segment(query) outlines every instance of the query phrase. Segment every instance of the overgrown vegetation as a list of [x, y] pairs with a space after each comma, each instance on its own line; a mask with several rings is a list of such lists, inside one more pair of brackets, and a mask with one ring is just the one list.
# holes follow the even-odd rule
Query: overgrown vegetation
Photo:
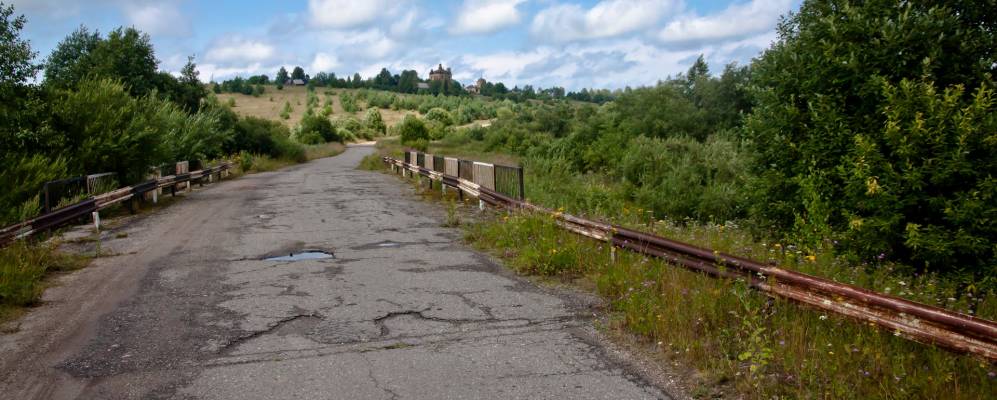
[[19, 307], [32, 305], [38, 302], [45, 287], [43, 280], [47, 275], [55, 272], [75, 270], [84, 266], [88, 260], [82, 256], [64, 254], [57, 251], [54, 244], [30, 245], [23, 241], [18, 241], [0, 249], [0, 322], [10, 318]]
[[[5, 166], [0, 173], [0, 183], [5, 189], [0, 197], [0, 225], [4, 226], [36, 215], [40, 209], [37, 195], [46, 181], [103, 172], [116, 172], [119, 183], [126, 185], [147, 179], [151, 167], [182, 160], [208, 160], [242, 152], [299, 163], [307, 158], [305, 149], [282, 124], [250, 117], [241, 118], [232, 111], [234, 100], [226, 105], [211, 97], [200, 80], [193, 59], [189, 59], [179, 78], [160, 70], [149, 36], [133, 28], [117, 28], [105, 36], [81, 27], [66, 37], [45, 60], [44, 80], [37, 84], [29, 83], [42, 67], [31, 62], [36, 54], [20, 35], [26, 21], [23, 16], [16, 16], [13, 7], [0, 3], [0, 70], [5, 71], [0, 78], [0, 164]], [[342, 140], [335, 132], [304, 123], [306, 132], [319, 132], [321, 140], [308, 139], [308, 143], [316, 144]], [[264, 82], [252, 82], [260, 91]]]
[[[487, 161], [518, 162], [525, 167], [527, 198], [534, 203], [656, 232], [666, 236], [988, 319], [997, 319], [997, 261], [994, 224], [997, 165], [993, 91], [995, 37], [993, 8], [974, 2], [883, 2], [805, 1], [799, 13], [787, 17], [779, 28], [780, 40], [749, 66], [729, 65], [714, 75], [701, 57], [687, 72], [651, 87], [629, 90], [600, 106], [559, 102], [495, 103], [495, 120], [488, 126], [448, 130], [439, 141], [422, 142], [444, 115], [426, 116], [421, 130], [411, 120], [395, 129], [418, 133], [401, 137], [403, 145], [431, 152]], [[614, 325], [645, 336], [667, 356], [697, 366], [704, 388], [727, 382], [740, 396], [756, 398], [987, 398], [996, 390], [992, 364], [903, 340], [887, 332], [762, 296], [737, 281], [716, 280], [627, 253], [611, 264], [606, 246], [560, 231], [547, 216], [511, 214], [470, 227], [469, 240], [504, 257], [522, 273], [582, 279], [608, 298], [617, 317]], [[401, 153], [390, 144], [382, 153]]]

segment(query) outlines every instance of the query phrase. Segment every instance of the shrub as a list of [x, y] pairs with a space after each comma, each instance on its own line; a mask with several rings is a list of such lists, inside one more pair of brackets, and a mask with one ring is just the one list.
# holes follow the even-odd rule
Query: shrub
[[364, 122], [366, 128], [372, 131], [379, 136], [384, 135], [386, 131], [386, 126], [378, 109], [372, 108], [366, 111]]
[[752, 186], [757, 194], [751, 214], [764, 226], [793, 232], [810, 246], [819, 246], [822, 231], [841, 236], [849, 241], [844, 247], [862, 257], [892, 258], [921, 267], [983, 271], [997, 265], [992, 244], [995, 232], [979, 224], [994, 214], [994, 171], [993, 139], [985, 139], [994, 127], [991, 78], [997, 58], [994, 21], [987, 5], [977, 2], [855, 2], [839, 1], [804, 2], [800, 10], [778, 26], [779, 40], [753, 63], [753, 84], [759, 88], [757, 105], [747, 123], [756, 156], [754, 165], [760, 177]]
[[427, 141], [428, 143], [429, 133], [425, 124], [417, 117], [411, 115], [407, 115], [398, 126], [397, 130], [403, 144], [410, 145], [418, 140]]
[[453, 125], [454, 121], [452, 116], [447, 110], [440, 108], [436, 107], [431, 109], [426, 113], [424, 118], [428, 121], [434, 121], [439, 123], [445, 126], [443, 127]]
[[[313, 144], [325, 142], [341, 142], [342, 138], [338, 134], [329, 119], [321, 116], [311, 115], [305, 115], [302, 119], [299, 129], [299, 141], [306, 143]], [[308, 137], [310, 141], [300, 140], [304, 137]], [[315, 135], [320, 141], [314, 142]]]

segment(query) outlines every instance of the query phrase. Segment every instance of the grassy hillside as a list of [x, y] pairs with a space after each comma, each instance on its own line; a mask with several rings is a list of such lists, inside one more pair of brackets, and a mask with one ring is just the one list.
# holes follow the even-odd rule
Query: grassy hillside
[[[224, 104], [229, 104], [229, 99], [235, 100], [235, 105], [232, 109], [241, 116], [252, 116], [280, 121], [289, 127], [296, 125], [300, 120], [306, 109], [308, 92], [305, 86], [285, 87], [278, 91], [274, 85], [266, 85], [265, 93], [257, 97], [236, 93], [227, 93], [217, 94], [218, 99]], [[343, 92], [355, 93], [359, 89], [342, 89], [316, 88], [315, 93], [319, 97], [320, 107], [325, 105], [327, 101], [331, 103], [333, 112], [330, 117], [349, 115], [361, 119], [367, 107], [366, 101], [359, 101], [362, 110], [351, 113], [345, 111], [338, 95]], [[421, 115], [415, 110], [401, 110], [381, 109], [382, 118], [387, 126], [393, 126], [404, 118], [406, 114]], [[288, 119], [282, 119], [280, 115], [286, 103], [290, 104], [291, 108]]]

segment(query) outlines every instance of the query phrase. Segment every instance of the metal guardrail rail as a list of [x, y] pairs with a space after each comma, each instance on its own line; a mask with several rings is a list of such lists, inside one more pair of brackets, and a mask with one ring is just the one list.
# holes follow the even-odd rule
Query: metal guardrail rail
[[[486, 203], [495, 206], [541, 213], [551, 215], [562, 228], [575, 233], [612, 244], [613, 251], [618, 248], [662, 259], [679, 266], [715, 277], [736, 278], [744, 279], [752, 287], [771, 296], [792, 300], [812, 307], [883, 327], [906, 339], [943, 348], [954, 352], [970, 354], [997, 364], [997, 322], [992, 321], [830, 280], [731, 255], [611, 224], [586, 219], [530, 204], [523, 199], [521, 185], [518, 196], [514, 197], [481, 184], [480, 180], [464, 174], [464, 160], [458, 160], [460, 167], [455, 177], [449, 167], [442, 173], [418, 165], [384, 156], [383, 161], [395, 170], [440, 181], [442, 187], [450, 186], [478, 198], [481, 208]], [[419, 160], [413, 151], [411, 155], [406, 154], [406, 160]]]
[[[152, 179], [130, 186], [123, 187], [115, 190], [90, 197], [71, 205], [56, 209], [29, 220], [5, 227], [0, 228], [0, 246], [6, 245], [15, 240], [29, 237], [39, 233], [60, 227], [118, 203], [129, 201], [134, 198], [141, 198], [147, 193], [152, 192], [155, 200], [160, 189], [168, 187], [175, 194], [176, 185], [180, 183], [186, 183], [189, 191], [191, 181], [200, 181], [206, 178], [213, 182], [214, 176], [218, 175], [220, 180], [222, 173], [228, 171], [233, 163], [226, 162], [215, 167]], [[186, 164], [182, 169], [186, 170]]]

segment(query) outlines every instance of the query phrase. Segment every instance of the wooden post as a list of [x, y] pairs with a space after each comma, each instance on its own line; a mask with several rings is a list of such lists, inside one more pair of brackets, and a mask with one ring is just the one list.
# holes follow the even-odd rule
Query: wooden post
[[518, 169], [519, 191], [520, 196], [520, 200], [525, 200], [525, 193], [524, 176], [524, 172], [522, 167], [520, 166]]

